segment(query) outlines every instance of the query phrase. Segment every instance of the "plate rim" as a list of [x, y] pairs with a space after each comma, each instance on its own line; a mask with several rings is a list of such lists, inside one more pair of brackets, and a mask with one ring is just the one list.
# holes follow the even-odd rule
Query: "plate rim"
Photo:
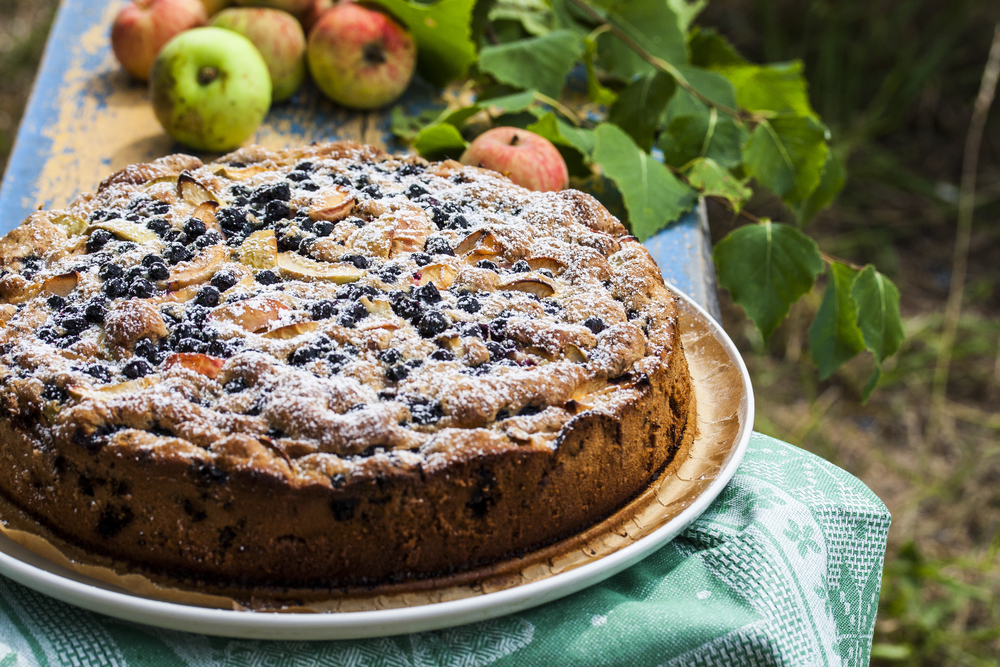
[[367, 611], [304, 613], [251, 612], [208, 608], [154, 599], [87, 583], [81, 574], [73, 578], [21, 559], [3, 550], [3, 545], [13, 540], [0, 535], [0, 574], [47, 596], [97, 613], [167, 629], [233, 638], [280, 640], [321, 640], [373, 638], [448, 628], [516, 613], [564, 597], [601, 582], [631, 566], [665, 545], [701, 515], [729, 482], [743, 458], [752, 433], [755, 403], [749, 373], [735, 345], [717, 321], [693, 299], [671, 285], [685, 309], [705, 322], [737, 367], [744, 385], [744, 396], [740, 408], [742, 418], [736, 442], [716, 477], [692, 503], [664, 525], [642, 538], [602, 558], [562, 573], [507, 589], [459, 599], [423, 605]]

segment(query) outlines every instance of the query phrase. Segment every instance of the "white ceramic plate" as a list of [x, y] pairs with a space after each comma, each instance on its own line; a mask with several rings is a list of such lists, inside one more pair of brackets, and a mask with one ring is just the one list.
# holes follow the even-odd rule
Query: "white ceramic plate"
[[300, 640], [346, 639], [385, 636], [445, 628], [493, 618], [531, 608], [566, 596], [598, 583], [631, 566], [667, 543], [704, 512], [729, 481], [743, 457], [752, 431], [754, 400], [747, 370], [735, 346], [719, 325], [699, 306], [686, 296], [680, 295], [687, 310], [705, 322], [739, 371], [743, 382], [743, 399], [740, 409], [740, 426], [735, 444], [717, 477], [694, 502], [666, 524], [643, 538], [609, 555], [574, 569], [513, 588], [462, 599], [420, 606], [372, 611], [312, 614], [255, 613], [203, 608], [145, 598], [75, 573], [38, 556], [0, 534], [0, 573], [32, 589], [76, 606], [115, 617], [170, 629], [238, 638]]

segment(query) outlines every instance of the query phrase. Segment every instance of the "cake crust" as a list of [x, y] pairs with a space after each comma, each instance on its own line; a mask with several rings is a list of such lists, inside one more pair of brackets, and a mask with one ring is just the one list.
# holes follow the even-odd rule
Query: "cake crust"
[[431, 164], [346, 142], [286, 150], [242, 149], [207, 166], [187, 155], [124, 168], [64, 211], [38, 212], [0, 243], [0, 493], [55, 533], [101, 554], [199, 586], [335, 589], [450, 575], [499, 561], [573, 535], [614, 513], [658, 477], [690, 443], [694, 431], [692, 383], [676, 328], [676, 304], [648, 253], [598, 202], [580, 192], [530, 193], [494, 173], [449, 162]]

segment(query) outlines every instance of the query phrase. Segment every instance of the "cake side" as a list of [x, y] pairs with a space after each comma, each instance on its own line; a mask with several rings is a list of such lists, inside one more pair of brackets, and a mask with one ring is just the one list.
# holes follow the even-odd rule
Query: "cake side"
[[275, 152], [245, 148], [209, 166], [182, 155], [123, 170], [63, 211], [38, 213], [0, 242], [0, 493], [53, 530], [93, 550], [180, 578], [228, 582], [235, 586], [333, 587], [374, 584], [460, 572], [565, 538], [610, 515], [656, 478], [693, 436], [693, 395], [676, 327], [676, 305], [647, 252], [610, 214], [583, 193], [532, 194], [491, 173], [453, 163], [429, 164], [346, 143]]

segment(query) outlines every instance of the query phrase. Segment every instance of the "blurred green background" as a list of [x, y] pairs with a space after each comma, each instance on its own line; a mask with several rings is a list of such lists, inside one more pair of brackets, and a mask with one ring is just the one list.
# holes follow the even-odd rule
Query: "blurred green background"
[[[981, 147], [969, 269], [940, 428], [928, 429], [934, 367], [941, 342], [945, 303], [951, 283], [959, 187], [966, 133], [1000, 7], [996, 0], [711, 0], [697, 22], [718, 29], [754, 61], [804, 60], [814, 107], [832, 129], [835, 148], [848, 158], [850, 180], [835, 205], [812, 221], [809, 230], [824, 251], [860, 264], [872, 262], [900, 287], [907, 342], [887, 365], [882, 384], [867, 406], [860, 403], [861, 389], [872, 367], [870, 359], [858, 358], [822, 383], [808, 359], [807, 327], [821, 300], [822, 284], [798, 305], [766, 346], [742, 312], [723, 297], [725, 326], [743, 352], [753, 377], [758, 403], [756, 429], [813, 451], [860, 477], [886, 502], [893, 515], [872, 663], [876, 665], [1000, 665], [1000, 260], [1000, 102], [991, 109]], [[57, 4], [56, 0], [0, 0], [0, 173], [5, 167]], [[758, 196], [750, 211], [786, 222], [792, 219], [775, 197]], [[711, 208], [712, 233], [719, 239], [735, 224], [727, 210]]]

